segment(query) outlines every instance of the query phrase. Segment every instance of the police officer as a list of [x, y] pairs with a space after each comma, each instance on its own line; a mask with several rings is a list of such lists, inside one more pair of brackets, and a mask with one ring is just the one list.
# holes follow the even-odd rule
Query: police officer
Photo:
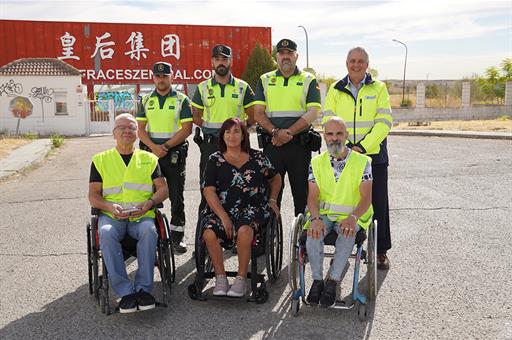
[[391, 247], [388, 195], [388, 167], [387, 136], [392, 125], [392, 120], [389, 96], [386, 86], [383, 82], [372, 79], [370, 74], [366, 73], [369, 63], [369, 55], [363, 47], [355, 47], [348, 52], [346, 62], [348, 73], [346, 77], [332, 84], [326, 97], [324, 106], [323, 121], [327, 121], [331, 116], [338, 116], [346, 121], [350, 136], [347, 146], [353, 150], [372, 157], [372, 174], [373, 178], [372, 201], [374, 212], [374, 217], [378, 222], [377, 249], [377, 268], [382, 269], [389, 269], [389, 261], [386, 253]]
[[[255, 121], [264, 129], [261, 139], [264, 152], [274, 165], [283, 178], [288, 173], [294, 202], [295, 214], [303, 213], [306, 207], [307, 191], [308, 168], [311, 158], [311, 150], [319, 149], [319, 145], [313, 146], [320, 136], [311, 130], [311, 125], [317, 118], [321, 106], [320, 91], [314, 75], [299, 70], [296, 65], [298, 56], [296, 43], [289, 39], [281, 39], [277, 45], [277, 56], [278, 70], [273, 71], [262, 75], [258, 82], [255, 95]], [[284, 186], [284, 180], [278, 199], [278, 204], [280, 205]]]
[[218, 137], [220, 128], [223, 122], [229, 118], [237, 117], [243, 120], [248, 120], [249, 124], [253, 123], [253, 101], [254, 93], [250, 86], [244, 81], [233, 76], [231, 72], [232, 60], [232, 52], [231, 48], [225, 45], [215, 45], [212, 50], [212, 54], [211, 63], [214, 70], [214, 77], [204, 81], [199, 84], [194, 94], [191, 105], [195, 124], [202, 128], [203, 136], [202, 141], [196, 137], [195, 140], [199, 145], [201, 154], [200, 165], [200, 181], [202, 177], [206, 163], [210, 155], [218, 150]]
[[142, 148], [152, 152], [159, 157], [159, 164], [168, 186], [171, 205], [171, 232], [175, 249], [181, 253], [186, 252], [187, 247], [183, 240], [185, 223], [184, 200], [183, 191], [184, 191], [186, 159], [188, 150], [187, 137], [192, 133], [192, 116], [188, 98], [183, 94], [172, 89], [171, 85], [173, 77], [172, 67], [169, 63], [158, 62], [153, 65], [153, 79], [155, 86], [154, 91], [141, 99], [137, 116], [139, 136]]

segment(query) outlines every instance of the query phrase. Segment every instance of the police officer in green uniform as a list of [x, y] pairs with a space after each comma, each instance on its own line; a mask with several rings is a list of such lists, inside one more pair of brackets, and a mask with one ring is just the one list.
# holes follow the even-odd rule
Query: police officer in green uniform
[[[308, 169], [311, 158], [311, 151], [320, 149], [321, 136], [312, 130], [311, 125], [317, 118], [321, 107], [319, 86], [313, 74], [299, 70], [296, 65], [298, 56], [296, 43], [289, 39], [281, 39], [277, 45], [277, 57], [278, 69], [262, 75], [258, 82], [255, 95], [255, 119], [263, 130], [260, 139], [264, 152], [277, 169], [283, 178], [288, 173], [295, 209], [295, 215], [304, 212], [306, 206]], [[280, 206], [285, 180], [277, 201]]]
[[232, 60], [232, 52], [231, 48], [225, 45], [216, 45], [212, 50], [212, 56], [211, 60], [212, 66], [215, 72], [213, 77], [200, 83], [197, 88], [194, 94], [191, 105], [195, 124], [202, 128], [203, 138], [199, 138], [196, 131], [195, 141], [199, 145], [201, 154], [200, 165], [200, 180], [202, 180], [204, 169], [207, 161], [210, 155], [218, 150], [218, 137], [220, 128], [225, 119], [237, 117], [243, 120], [247, 120], [249, 124], [253, 123], [253, 99], [254, 93], [250, 86], [244, 81], [233, 76], [231, 72]]
[[171, 85], [173, 77], [172, 67], [169, 63], [158, 62], [153, 65], [153, 79], [155, 86], [155, 90], [141, 99], [138, 112], [136, 117], [138, 124], [139, 137], [141, 141], [141, 148], [150, 151], [159, 157], [159, 164], [162, 172], [167, 181], [171, 206], [171, 232], [175, 249], [182, 254], [188, 249], [183, 239], [185, 222], [184, 199], [185, 169], [188, 150], [187, 137], [192, 133], [192, 117], [189, 100], [185, 95], [172, 89]]

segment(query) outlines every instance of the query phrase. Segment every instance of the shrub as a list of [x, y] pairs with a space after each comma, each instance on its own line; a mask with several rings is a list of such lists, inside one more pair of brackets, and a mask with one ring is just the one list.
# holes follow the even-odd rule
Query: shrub
[[52, 144], [54, 148], [57, 148], [63, 145], [64, 143], [64, 138], [60, 135], [56, 133], [55, 134], [51, 134], [50, 137]]

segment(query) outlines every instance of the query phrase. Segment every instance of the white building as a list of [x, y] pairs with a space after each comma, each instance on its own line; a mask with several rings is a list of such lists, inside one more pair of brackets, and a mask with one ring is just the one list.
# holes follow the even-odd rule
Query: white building
[[81, 74], [79, 70], [58, 59], [46, 58], [27, 58], [16, 60], [0, 68], [0, 133], [17, 133], [24, 134], [29, 132], [34, 134], [45, 135], [56, 133], [63, 135], [87, 135], [89, 131], [89, 120], [85, 111], [83, 88], [81, 82]]

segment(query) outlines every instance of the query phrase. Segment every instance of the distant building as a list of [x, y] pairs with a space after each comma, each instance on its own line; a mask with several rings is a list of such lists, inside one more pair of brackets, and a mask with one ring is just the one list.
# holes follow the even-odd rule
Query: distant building
[[24, 133], [28, 132], [45, 135], [56, 133], [64, 135], [88, 135], [88, 121], [84, 112], [84, 106], [83, 89], [81, 81], [81, 72], [72, 66], [58, 59], [46, 58], [26, 58], [16, 60], [0, 68], [0, 132], [19, 133]]

